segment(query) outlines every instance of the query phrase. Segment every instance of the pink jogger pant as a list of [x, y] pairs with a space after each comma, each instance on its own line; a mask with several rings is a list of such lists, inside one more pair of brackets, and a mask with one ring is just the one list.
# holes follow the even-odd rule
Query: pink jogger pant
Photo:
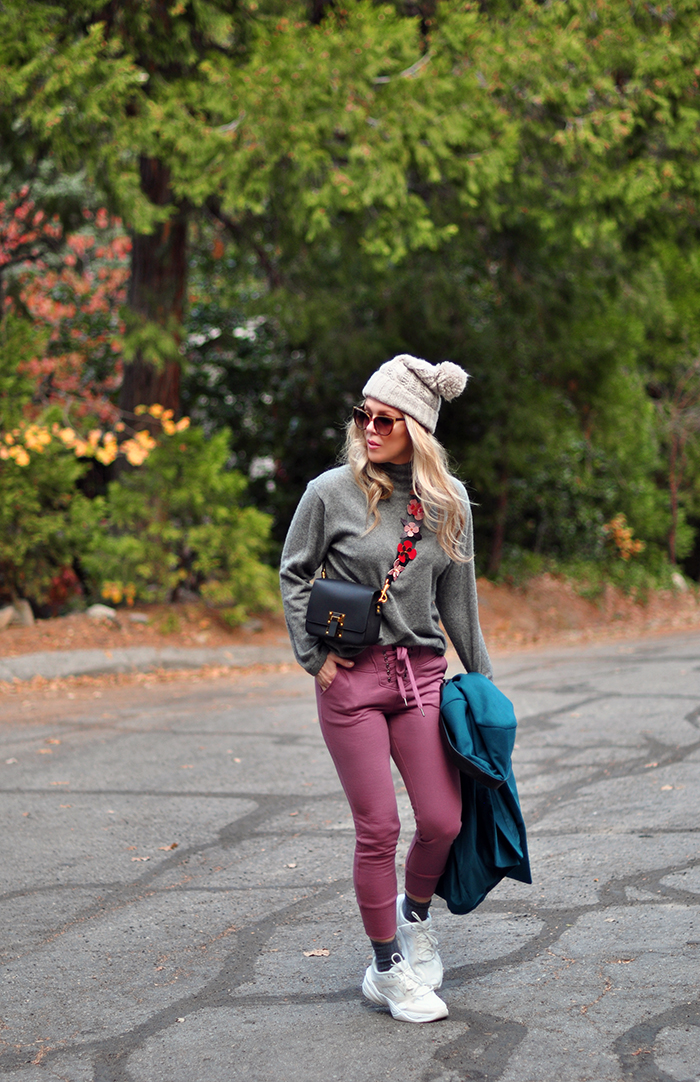
[[[431, 897], [446, 863], [450, 847], [461, 826], [461, 792], [458, 770], [446, 759], [439, 730], [439, 705], [442, 680], [446, 666], [445, 658], [426, 648], [409, 647], [408, 658], [425, 715], [421, 713], [403, 660], [395, 648], [375, 646], [359, 654], [352, 669], [339, 668], [335, 679], [325, 693], [316, 685], [320, 727], [353, 813], [356, 833], [354, 884], [365, 929], [372, 940], [389, 940], [395, 935], [397, 886], [395, 860], [400, 824], [389, 758], [393, 759], [404, 780], [416, 820], [416, 831], [408, 852], [405, 871], [405, 890], [417, 899]], [[409, 704], [403, 702], [402, 686]]]

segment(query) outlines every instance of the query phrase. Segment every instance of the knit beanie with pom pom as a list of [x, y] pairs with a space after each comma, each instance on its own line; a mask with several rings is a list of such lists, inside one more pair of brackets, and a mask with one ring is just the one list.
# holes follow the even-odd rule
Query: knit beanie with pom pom
[[444, 362], [436, 365], [403, 353], [384, 363], [370, 378], [363, 390], [363, 395], [400, 410], [414, 419], [431, 432], [435, 431], [442, 398], [450, 400], [461, 394], [466, 385], [468, 375], [462, 368], [452, 362]]

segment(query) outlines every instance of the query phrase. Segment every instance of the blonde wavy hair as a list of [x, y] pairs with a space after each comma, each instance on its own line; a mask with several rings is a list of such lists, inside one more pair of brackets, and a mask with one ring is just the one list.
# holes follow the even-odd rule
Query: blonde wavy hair
[[[464, 504], [450, 477], [446, 451], [435, 437], [423, 426], [408, 415], [404, 415], [407, 430], [413, 444], [412, 470], [413, 490], [420, 499], [424, 510], [423, 524], [436, 534], [438, 542], [450, 559], [464, 564], [474, 557], [465, 555], [459, 546], [466, 526], [467, 516]], [[342, 459], [350, 466], [355, 481], [367, 497], [368, 533], [380, 523], [379, 502], [391, 496], [394, 486], [388, 474], [368, 459], [364, 435], [351, 419], [346, 426], [346, 441]]]

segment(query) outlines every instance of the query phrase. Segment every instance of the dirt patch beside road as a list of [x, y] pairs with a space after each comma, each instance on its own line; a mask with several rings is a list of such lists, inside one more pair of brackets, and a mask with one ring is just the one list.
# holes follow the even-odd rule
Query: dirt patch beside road
[[14, 657], [34, 652], [92, 649], [110, 649], [139, 646], [158, 647], [214, 647], [248, 645], [277, 645], [288, 640], [282, 616], [268, 614], [253, 619], [245, 626], [232, 629], [202, 604], [178, 603], [169, 605], [145, 605], [117, 610], [116, 619], [93, 619], [82, 612], [38, 621], [31, 627], [11, 626], [0, 632], [0, 657]]
[[609, 585], [600, 598], [591, 601], [578, 595], [573, 583], [546, 573], [533, 579], [525, 586], [516, 588], [479, 580], [479, 592], [481, 623], [488, 646], [496, 653], [542, 645], [585, 643], [604, 639], [637, 638], [644, 635], [656, 635], [700, 628], [700, 597], [697, 590], [651, 592], [644, 605]]

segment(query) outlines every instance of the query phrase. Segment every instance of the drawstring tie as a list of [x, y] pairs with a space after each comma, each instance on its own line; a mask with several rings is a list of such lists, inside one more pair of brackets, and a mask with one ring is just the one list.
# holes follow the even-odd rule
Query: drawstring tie
[[415, 700], [424, 718], [425, 714], [419, 692], [416, 683], [407, 648], [403, 646], [396, 646], [396, 653], [397, 664], [396, 673], [398, 687], [406, 705], [408, 705], [407, 701], [406, 690], [403, 678], [405, 673], [408, 677]]

